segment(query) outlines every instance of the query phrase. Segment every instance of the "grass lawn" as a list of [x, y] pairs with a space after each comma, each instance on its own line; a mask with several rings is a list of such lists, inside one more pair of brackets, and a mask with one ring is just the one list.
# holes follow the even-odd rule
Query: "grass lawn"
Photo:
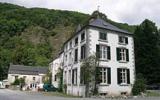
[[160, 91], [155, 91], [157, 90], [153, 91], [155, 90], [148, 90], [146, 93], [147, 97], [148, 96], [160, 97]]

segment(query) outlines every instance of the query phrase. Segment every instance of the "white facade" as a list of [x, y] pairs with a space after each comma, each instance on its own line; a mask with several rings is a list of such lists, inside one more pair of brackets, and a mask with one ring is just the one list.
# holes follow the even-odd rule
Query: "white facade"
[[[73, 37], [64, 44], [64, 48], [63, 57], [64, 65], [62, 66], [64, 70], [63, 76], [64, 82], [67, 86], [67, 93], [70, 94], [74, 95], [83, 96], [85, 95], [85, 86], [83, 86], [80, 82], [80, 72], [81, 58], [86, 58], [92, 55], [96, 54], [97, 50], [99, 51], [100, 55], [101, 80], [101, 82], [98, 87], [98, 90], [100, 94], [109, 95], [117, 95], [128, 94], [128, 96], [131, 92], [132, 87], [134, 83], [135, 75], [135, 71], [134, 50], [134, 41], [132, 35], [130, 34], [115, 31], [97, 27], [87, 26], [80, 31]], [[85, 53], [81, 53], [84, 49]], [[81, 46], [85, 45], [85, 47], [84, 48]], [[76, 42], [78, 37], [78, 43]]]
[[52, 72], [52, 85], [57, 88], [58, 88], [58, 85], [59, 81], [58, 83], [59, 80], [57, 76], [57, 74], [59, 70], [59, 68], [62, 68], [63, 60], [63, 53], [60, 53], [60, 54], [54, 61], [50, 63], [50, 67]]
[[45, 75], [46, 74], [34, 75], [29, 75], [15, 74], [8, 74], [8, 81], [11, 85], [15, 80], [16, 78], [21, 79], [19, 78], [24, 78], [25, 79], [25, 83], [28, 84], [36, 83], [41, 84], [44, 82], [42, 80]]

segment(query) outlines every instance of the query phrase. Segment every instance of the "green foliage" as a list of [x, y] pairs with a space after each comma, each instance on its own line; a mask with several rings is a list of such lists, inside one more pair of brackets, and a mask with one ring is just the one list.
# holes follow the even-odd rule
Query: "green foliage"
[[160, 50], [158, 46], [159, 40], [158, 32], [157, 28], [153, 22], [149, 20], [145, 19], [147, 20], [143, 21], [141, 25], [137, 27], [134, 34], [135, 40], [135, 54], [136, 66], [136, 70], [137, 74], [140, 73], [142, 73], [147, 81], [147, 85], [148, 84], [160, 83], [160, 65], [160, 55], [159, 50]]
[[19, 79], [15, 79], [15, 81], [11, 84], [14, 85], [20, 85], [20, 80]]
[[146, 91], [146, 87], [145, 83], [146, 85], [145, 80], [142, 75], [143, 74], [138, 74], [136, 78], [135, 82], [133, 86], [132, 93], [134, 95], [140, 95], [140, 94], [145, 92]]
[[58, 71], [57, 75], [58, 79], [58, 90], [59, 92], [63, 92], [63, 87], [64, 89], [63, 82], [63, 69], [59, 68]]
[[11, 84], [14, 85], [18, 85], [23, 84], [24, 86], [25, 82], [25, 79], [23, 78], [19, 78], [15, 79], [15, 81]]
[[[82, 61], [81, 68], [81, 72], [80, 70], [81, 74], [80, 73], [81, 77], [80, 75], [81, 80], [81, 84], [84, 84], [86, 86], [85, 93], [86, 97], [87, 97], [91, 95], [96, 95], [98, 92], [97, 86], [99, 79], [98, 75], [99, 73], [98, 66], [99, 68], [99, 62], [96, 56], [94, 55], [91, 56]], [[89, 91], [89, 87], [92, 87], [91, 91], [90, 91]], [[89, 94], [89, 92], [90, 92], [93, 94]]]

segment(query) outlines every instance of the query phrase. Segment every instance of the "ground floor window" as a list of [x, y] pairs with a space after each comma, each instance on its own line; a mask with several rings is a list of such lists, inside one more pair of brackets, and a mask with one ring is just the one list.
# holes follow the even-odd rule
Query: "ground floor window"
[[130, 84], [130, 70], [125, 68], [119, 68], [117, 69], [117, 73], [118, 77], [117, 75], [118, 79], [117, 77], [118, 81], [118, 84]]
[[98, 70], [100, 70], [100, 84], [110, 84], [111, 82], [111, 72], [110, 68], [102, 67]]
[[72, 84], [77, 84], [77, 69], [73, 69], [72, 72]]

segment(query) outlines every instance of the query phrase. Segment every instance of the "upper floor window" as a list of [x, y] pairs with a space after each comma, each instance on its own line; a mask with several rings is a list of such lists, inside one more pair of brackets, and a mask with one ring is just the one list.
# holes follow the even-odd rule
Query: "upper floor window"
[[69, 64], [73, 63], [72, 62], [72, 52], [70, 52], [69, 55]]
[[81, 41], [84, 41], [85, 39], [85, 33], [82, 33], [81, 36]]
[[96, 50], [98, 58], [100, 58], [100, 60], [110, 60], [111, 59], [110, 50], [110, 46], [102, 45], [96, 45]]
[[102, 40], [107, 40], [107, 33], [101, 32], [99, 32], [99, 39]]
[[123, 84], [121, 85], [126, 84], [130, 84], [130, 70], [125, 68], [118, 68], [117, 71], [117, 80], [118, 84]]
[[124, 48], [117, 48], [117, 60], [120, 61], [129, 61], [129, 53], [128, 49]]
[[76, 37], [75, 40], [75, 46], [78, 45], [78, 37]]
[[65, 56], [65, 60], [67, 63], [67, 53]]
[[81, 59], [85, 59], [86, 55], [86, 48], [85, 44], [81, 46]]
[[100, 84], [111, 84], [111, 72], [110, 68], [102, 67], [100, 69]]
[[67, 43], [65, 49], [66, 47], [66, 52], [68, 48], [68, 45]]
[[124, 36], [119, 36], [119, 43], [122, 44], [128, 44], [128, 38]]
[[78, 49], [79, 48], [75, 49], [75, 54], [74, 61], [77, 62], [78, 62]]
[[70, 43], [70, 50], [72, 47], [72, 40]]

